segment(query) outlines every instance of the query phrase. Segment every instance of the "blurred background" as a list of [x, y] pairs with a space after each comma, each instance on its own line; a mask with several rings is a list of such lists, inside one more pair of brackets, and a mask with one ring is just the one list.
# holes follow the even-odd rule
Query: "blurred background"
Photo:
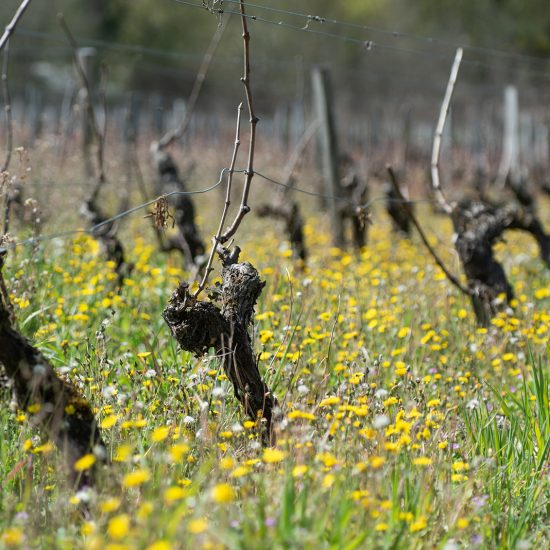
[[[547, 164], [550, 93], [550, 11], [546, 0], [480, 0], [469, 2], [450, 0], [348, 0], [339, 3], [332, 0], [254, 0], [246, 9], [258, 19], [251, 20], [253, 84], [263, 135], [283, 150], [290, 150], [305, 130], [311, 110], [310, 68], [320, 63], [329, 67], [334, 91], [338, 129], [343, 147], [371, 160], [402, 162], [405, 154], [425, 162], [431, 146], [436, 121], [457, 44], [466, 47], [445, 141], [464, 154], [484, 152], [484, 161], [495, 170], [501, 156], [503, 120], [502, 109], [504, 88], [511, 84], [519, 90], [521, 150], [530, 164]], [[34, 0], [10, 43], [10, 85], [15, 123], [26, 131], [19, 138], [26, 147], [45, 134], [57, 134], [69, 141], [78, 128], [74, 121], [78, 87], [67, 42], [55, 15], [62, 11], [80, 47], [94, 47], [99, 87], [104, 90], [111, 134], [123, 140], [130, 129], [145, 140], [161, 135], [180, 118], [205, 51], [222, 17], [230, 20], [212, 64], [187, 139], [201, 139], [213, 144], [233, 131], [235, 106], [242, 98], [240, 20], [229, 12], [238, 12], [236, 0], [215, 1], [141, 0]], [[6, 25], [20, 1], [1, 0], [0, 23]], [[209, 13], [201, 4], [226, 11], [223, 16]], [[453, 162], [461, 164], [460, 154]]]

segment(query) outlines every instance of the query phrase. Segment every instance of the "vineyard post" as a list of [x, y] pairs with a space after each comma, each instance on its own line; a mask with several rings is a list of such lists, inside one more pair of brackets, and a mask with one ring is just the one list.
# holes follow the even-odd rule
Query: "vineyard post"
[[[339, 174], [339, 156], [331, 82], [328, 68], [321, 66], [317, 66], [312, 69], [312, 81], [313, 99], [316, 118], [320, 122], [319, 140], [323, 174], [326, 194], [337, 197], [342, 195]], [[343, 219], [336, 200], [330, 200], [329, 204], [334, 245], [338, 247], [344, 247], [344, 228]]]
[[[94, 136], [94, 132], [90, 118], [88, 115], [89, 109], [88, 103], [94, 101], [94, 97], [89, 97], [89, 93], [87, 88], [82, 81], [79, 93], [79, 101], [81, 108], [82, 140], [83, 154], [85, 161], [85, 176], [90, 179], [93, 175], [93, 168], [90, 151], [93, 143]], [[78, 59], [81, 66], [92, 95], [96, 92], [96, 83], [97, 51], [93, 48], [86, 47], [78, 49]]]
[[502, 160], [499, 169], [499, 180], [502, 185], [509, 174], [513, 177], [516, 177], [519, 169], [519, 119], [518, 92], [516, 87], [510, 85], [505, 88], [504, 95], [504, 136]]

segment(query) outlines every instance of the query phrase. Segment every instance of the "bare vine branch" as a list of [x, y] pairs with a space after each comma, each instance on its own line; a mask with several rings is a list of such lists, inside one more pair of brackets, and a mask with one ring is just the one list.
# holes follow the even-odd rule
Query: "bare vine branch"
[[245, 175], [245, 179], [240, 207], [238, 212], [233, 222], [220, 238], [222, 245], [234, 236], [244, 217], [250, 210], [248, 203], [248, 199], [252, 180], [254, 176], [254, 162], [256, 127], [259, 120], [256, 116], [254, 110], [252, 93], [250, 83], [250, 35], [248, 29], [244, 2], [240, 0], [240, 9], [242, 25], [242, 34], [244, 46], [243, 60], [244, 68], [244, 74], [241, 80], [244, 86], [249, 114], [250, 130], [248, 160]]
[[443, 210], [448, 214], [452, 214], [453, 208], [446, 199], [442, 191], [439, 173], [439, 164], [441, 145], [443, 132], [451, 101], [459, 69], [463, 54], [462, 48], [458, 48], [455, 57], [450, 76], [441, 108], [434, 138], [432, 153], [431, 164], [432, 185], [435, 196]]
[[100, 188], [106, 180], [104, 169], [104, 135], [99, 126], [93, 105], [93, 97], [91, 87], [78, 55], [78, 45], [67, 24], [63, 14], [59, 13], [57, 17], [70, 45], [76, 69], [82, 84], [87, 94], [86, 109], [88, 120], [94, 134], [96, 141], [96, 155], [98, 174], [97, 172], [96, 184], [92, 193], [90, 200], [94, 201], [99, 193]]
[[166, 148], [184, 135], [189, 125], [204, 83], [216, 51], [225, 31], [230, 15], [220, 22], [206, 51], [195, 79], [191, 93], [187, 102], [184, 115], [178, 127], [168, 132], [159, 140], [158, 145], [159, 150]]
[[283, 182], [288, 185], [292, 184], [294, 174], [303, 156], [305, 150], [315, 135], [320, 125], [318, 120], [316, 120], [311, 123], [302, 136], [287, 164]]
[[4, 163], [0, 169], [0, 173], [8, 171], [11, 160], [13, 149], [13, 130], [12, 117], [11, 100], [8, 79], [9, 75], [8, 71], [9, 67], [9, 41], [7, 41], [4, 50], [2, 69], [2, 77], [1, 75], [3, 94], [7, 135], [6, 146], [6, 156]]
[[403, 201], [403, 204], [412, 222], [416, 228], [420, 236], [423, 243], [426, 247], [436, 263], [441, 269], [452, 284], [458, 289], [466, 295], [472, 296], [472, 291], [461, 284], [457, 277], [454, 276], [448, 269], [428, 241], [427, 237], [412, 210], [409, 203], [405, 198], [402, 193], [399, 186], [396, 175], [392, 167], [388, 164], [387, 169], [391, 183], [399, 200]]
[[3, 207], [4, 215], [2, 234], [6, 235], [9, 230], [10, 218], [12, 201], [10, 195], [9, 178], [7, 172], [10, 165], [13, 149], [13, 132], [11, 102], [8, 79], [9, 53], [9, 39], [4, 49], [2, 72], [2, 85], [4, 100], [4, 104], [7, 136], [6, 143], [6, 155], [4, 163], [0, 169], [0, 176], [5, 184], [5, 194]]
[[10, 37], [13, 33], [19, 21], [23, 15], [30, 4], [31, 0], [23, 0], [20, 5], [9, 24], [5, 27], [5, 31], [0, 39], [0, 51], [5, 47]]
[[240, 145], [240, 129], [243, 104], [238, 105], [236, 133], [234, 148], [230, 166], [228, 173], [225, 202], [218, 230], [213, 240], [212, 248], [204, 273], [203, 277], [194, 295], [195, 298], [203, 291], [207, 283], [209, 276], [213, 269], [212, 266], [214, 256], [221, 242], [222, 233], [230, 204], [232, 185], [236, 161]]
[[227, 183], [226, 197], [218, 230], [213, 240], [213, 245], [203, 277], [193, 296], [196, 299], [206, 286], [212, 269], [213, 259], [216, 251], [223, 262], [228, 253], [223, 247], [236, 233], [244, 217], [250, 210], [248, 200], [252, 179], [254, 175], [254, 162], [256, 127], [259, 120], [254, 113], [253, 98], [250, 83], [250, 35], [248, 29], [244, 4], [241, 0], [240, 5], [243, 45], [243, 67], [244, 73], [241, 79], [245, 90], [249, 119], [250, 128], [248, 158], [242, 195], [239, 210], [231, 225], [223, 232], [225, 222], [231, 202], [231, 196], [233, 177], [240, 144], [240, 130], [242, 107], [242, 103], [238, 106], [236, 137]]

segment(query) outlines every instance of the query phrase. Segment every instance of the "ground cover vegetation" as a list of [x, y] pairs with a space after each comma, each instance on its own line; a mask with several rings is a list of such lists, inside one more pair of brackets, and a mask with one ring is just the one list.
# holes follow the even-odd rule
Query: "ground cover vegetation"
[[[135, 169], [141, 183], [122, 197], [116, 182], [128, 176], [127, 158], [99, 127], [91, 102], [83, 119], [93, 125], [97, 165], [78, 183], [68, 168], [83, 162], [79, 146], [69, 145], [63, 174], [49, 162], [47, 138], [31, 152], [20, 147], [2, 177], [6, 221], [17, 204], [10, 189], [24, 190], [51, 170], [82, 197], [84, 220], [74, 212], [55, 216], [67, 199], [66, 188], [50, 191], [41, 213], [37, 200], [21, 202], [22, 215], [5, 223], [0, 248], [0, 358], [7, 377], [0, 388], [0, 548], [148, 549], [206, 548], [543, 548], [549, 545], [550, 363], [550, 291], [546, 249], [547, 197], [521, 201], [516, 187], [512, 221], [491, 221], [507, 211], [485, 195], [470, 208], [446, 201], [439, 183], [439, 146], [462, 50], [458, 52], [434, 140], [433, 187], [444, 216], [433, 212], [435, 201], [408, 204], [390, 167], [391, 191], [382, 191], [385, 175], [369, 179], [369, 195], [382, 198], [365, 205], [367, 190], [351, 167], [342, 179], [362, 196], [333, 211], [352, 221], [348, 237], [355, 248], [334, 247], [330, 225], [315, 201], [337, 199], [311, 191], [308, 199], [291, 192], [317, 176], [312, 162], [284, 164], [269, 143], [257, 144], [247, 22], [243, 16], [244, 72], [241, 79], [246, 102], [238, 107], [235, 140], [218, 183], [207, 193], [190, 198], [220, 169], [220, 160], [189, 144], [183, 149], [160, 141], [133, 151], [135, 165], [148, 158], [150, 170]], [[484, 247], [480, 257], [499, 267], [509, 292], [467, 267], [475, 262], [459, 244], [468, 238]], [[284, 180], [279, 210], [265, 213], [274, 196], [267, 179], [253, 170], [257, 160]], [[163, 195], [131, 217], [127, 205], [155, 183]], [[201, 161], [188, 180], [180, 169], [182, 152]], [[491, 218], [484, 226], [499, 226], [487, 236], [474, 223], [477, 209]], [[122, 200], [124, 215], [114, 220], [99, 212]], [[383, 209], [383, 198], [405, 206], [399, 213]], [[77, 233], [53, 235], [79, 225], [89, 224]], [[265, 222], [267, 214], [285, 221], [281, 226]], [[421, 238], [395, 217], [412, 221]], [[407, 186], [415, 195], [425, 175]], [[203, 244], [204, 235], [214, 235], [211, 252]], [[81, 74], [82, 89], [92, 95], [85, 74]], [[455, 220], [459, 215], [473, 225], [465, 228]], [[237, 163], [239, 148], [244, 147], [246, 160]], [[305, 138], [298, 156], [307, 159]], [[491, 293], [479, 293], [480, 280]], [[74, 39], [62, 18], [69, 42]]]
[[[113, 264], [102, 261], [96, 240], [81, 236], [68, 245], [20, 255], [9, 264], [7, 279], [21, 326], [53, 364], [93, 403], [112, 464], [100, 472], [96, 488], [78, 493], [64, 477], [63, 468], [51, 443], [28, 425], [38, 410], [2, 410], [2, 541], [5, 546], [124, 547], [179, 547], [199, 543], [207, 547], [253, 547], [260, 541], [275, 548], [295, 545], [335, 547], [445, 546], [446, 541], [502, 547], [545, 546], [548, 499], [548, 341], [550, 334], [548, 274], [537, 258], [536, 248], [523, 238], [514, 238], [505, 262], [517, 294], [516, 308], [499, 314], [487, 329], [477, 327], [466, 298], [456, 294], [422, 251], [421, 244], [392, 238], [383, 218], [371, 230], [371, 244], [359, 256], [330, 248], [328, 237], [305, 225], [312, 257], [306, 273], [295, 271], [290, 250], [273, 230], [246, 243], [246, 258], [252, 260], [268, 283], [255, 311], [254, 335], [260, 366], [283, 411], [276, 448], [262, 448], [259, 425], [245, 417], [216, 358], [207, 356], [200, 361], [178, 351], [161, 316], [166, 297], [185, 274], [173, 258], [166, 261], [144, 237], [134, 237], [128, 252], [136, 268], [119, 293]], [[93, 454], [80, 464], [83, 472], [95, 462]]]

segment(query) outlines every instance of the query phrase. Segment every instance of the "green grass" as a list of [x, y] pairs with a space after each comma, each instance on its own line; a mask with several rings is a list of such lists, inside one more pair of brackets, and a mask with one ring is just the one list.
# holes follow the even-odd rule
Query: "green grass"
[[[1, 473], [0, 544], [24, 548], [295, 548], [545, 548], [549, 543], [550, 362], [548, 356], [550, 299], [544, 294], [550, 278], [530, 240], [513, 235], [506, 244], [505, 264], [519, 299], [515, 311], [500, 316], [488, 331], [477, 330], [468, 302], [447, 284], [419, 244], [394, 238], [380, 213], [361, 257], [328, 248], [328, 238], [307, 226], [312, 259], [305, 274], [295, 270], [274, 229], [259, 231], [238, 244], [268, 282], [257, 308], [253, 340], [267, 384], [274, 389], [285, 417], [278, 429], [278, 449], [266, 452], [259, 445], [258, 427], [247, 421], [215, 356], [199, 360], [180, 352], [159, 315], [179, 279], [187, 276], [178, 266], [179, 258], [159, 255], [148, 243], [151, 235], [129, 238], [129, 256], [137, 268], [118, 297], [111, 268], [103, 263], [94, 243], [85, 237], [68, 244], [51, 243], [42, 251], [22, 250], [10, 258], [6, 279], [16, 298], [20, 326], [61, 372], [79, 386], [94, 407], [100, 422], [111, 419], [104, 435], [113, 464], [100, 470], [96, 489], [80, 495], [67, 483], [62, 460], [29, 424], [30, 413], [8, 409], [9, 395], [0, 411], [0, 467]], [[531, 256], [523, 265], [515, 260], [520, 251]], [[127, 475], [138, 473], [134, 487]], [[442, 252], [452, 264], [451, 250]]]

